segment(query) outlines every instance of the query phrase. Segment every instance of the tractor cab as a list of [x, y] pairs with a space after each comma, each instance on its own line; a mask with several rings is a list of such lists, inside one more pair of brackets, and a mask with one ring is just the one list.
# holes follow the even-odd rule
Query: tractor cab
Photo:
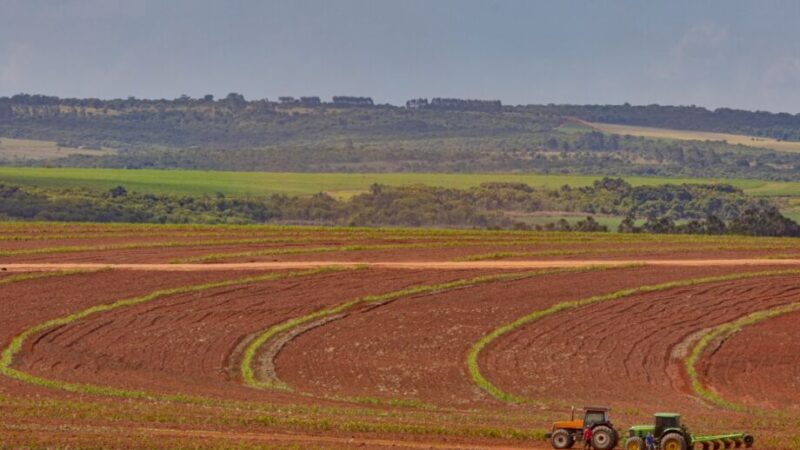
[[655, 423], [654, 436], [659, 437], [663, 436], [667, 432], [673, 431], [682, 433], [688, 435], [688, 430], [686, 430], [682, 427], [679, 414], [673, 413], [655, 413]]
[[610, 423], [609, 414], [609, 408], [599, 407], [584, 407], [585, 413], [583, 423], [584, 428], [588, 427], [592, 428], [596, 425], [601, 424], [606, 424]]

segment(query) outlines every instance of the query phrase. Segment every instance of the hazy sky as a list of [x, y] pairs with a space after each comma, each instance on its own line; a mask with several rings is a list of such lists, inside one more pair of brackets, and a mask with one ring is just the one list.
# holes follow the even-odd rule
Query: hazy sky
[[192, 96], [238, 92], [249, 98], [276, 98], [280, 95], [369, 95], [379, 102], [401, 103], [412, 97], [500, 98], [505, 103], [580, 103], [689, 104], [800, 112], [800, 1], [672, 0], [657, 1], [635, 0], [628, 1], [354, 0], [215, 1], [197, 0], [0, 0], [0, 96], [23, 92], [75, 97], [127, 97], [172, 98], [185, 94]]

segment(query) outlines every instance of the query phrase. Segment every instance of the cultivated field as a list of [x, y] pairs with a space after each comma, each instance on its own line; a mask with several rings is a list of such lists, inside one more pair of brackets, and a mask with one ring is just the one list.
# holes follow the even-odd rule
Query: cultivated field
[[[131, 191], [162, 194], [213, 195], [218, 192], [231, 196], [258, 195], [280, 193], [291, 195], [311, 195], [321, 192], [327, 192], [334, 196], [345, 197], [368, 191], [370, 186], [375, 183], [398, 186], [418, 184], [456, 188], [469, 188], [485, 182], [519, 182], [534, 186], [542, 186], [553, 189], [566, 185], [576, 187], [589, 186], [603, 176], [585, 175], [550, 175], [487, 173], [483, 174], [465, 173], [286, 173], [167, 170], [141, 170], [74, 168], [42, 168], [0, 167], [0, 183], [59, 188], [81, 187], [106, 190], [121, 184]], [[800, 183], [736, 179], [709, 179], [654, 177], [622, 177], [633, 185], [659, 185], [667, 183], [726, 183], [741, 188], [748, 194], [756, 196], [800, 196]]]
[[800, 142], [792, 141], [782, 141], [771, 138], [736, 134], [672, 129], [601, 123], [580, 122], [605, 133], [636, 136], [659, 139], [713, 141], [723, 141], [729, 144], [789, 152], [800, 152]]
[[0, 159], [22, 159], [45, 160], [62, 158], [72, 155], [77, 155], [100, 156], [113, 153], [112, 150], [90, 149], [59, 146], [56, 142], [50, 141], [23, 139], [17, 139], [4, 137], [0, 137]]
[[385, 448], [549, 448], [542, 438], [551, 421], [567, 417], [571, 405], [609, 404], [618, 428], [649, 421], [655, 411], [677, 410], [695, 432], [749, 431], [756, 436], [756, 448], [797, 448], [800, 444], [797, 326], [800, 319], [800, 241], [792, 239], [398, 229], [107, 225], [35, 223], [4, 223], [0, 233], [0, 447], [139, 448]]

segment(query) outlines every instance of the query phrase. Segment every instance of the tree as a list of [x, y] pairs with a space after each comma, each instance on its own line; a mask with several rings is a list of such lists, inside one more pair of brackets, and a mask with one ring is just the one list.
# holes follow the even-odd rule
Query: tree
[[108, 193], [109, 197], [114, 198], [123, 197], [127, 196], [128, 192], [127, 191], [123, 186], [119, 185], [109, 190]]

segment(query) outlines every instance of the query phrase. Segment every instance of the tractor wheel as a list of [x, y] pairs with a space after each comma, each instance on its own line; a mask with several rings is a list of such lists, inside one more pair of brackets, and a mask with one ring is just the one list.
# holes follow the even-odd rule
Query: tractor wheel
[[754, 443], [754, 439], [752, 435], [746, 434], [743, 439], [744, 444], [746, 448], [750, 448], [752, 447]]
[[566, 430], [561, 429], [554, 432], [551, 437], [551, 445], [556, 449], [567, 449], [571, 448], [574, 444], [574, 439], [572, 435]]
[[677, 433], [669, 433], [661, 439], [660, 446], [661, 450], [687, 450], [687, 444], [685, 438], [681, 434]]
[[625, 450], [645, 450], [645, 445], [643, 439], [639, 437], [632, 437], [628, 438], [625, 444]]
[[595, 427], [592, 432], [592, 447], [597, 450], [610, 450], [615, 447], [617, 438], [616, 433], [613, 429], [607, 426], [600, 425]]

